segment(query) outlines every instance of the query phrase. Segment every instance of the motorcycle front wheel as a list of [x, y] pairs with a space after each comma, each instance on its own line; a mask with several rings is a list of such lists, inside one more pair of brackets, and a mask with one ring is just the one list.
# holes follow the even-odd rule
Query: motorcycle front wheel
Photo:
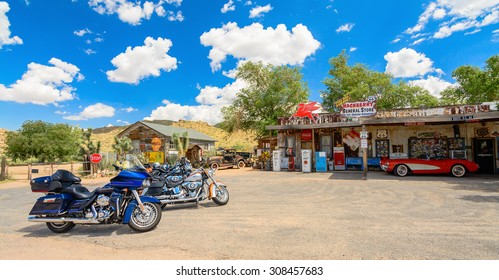
[[136, 205], [132, 212], [131, 218], [128, 224], [130, 228], [136, 231], [142, 232], [146, 232], [151, 230], [155, 228], [160, 221], [162, 213], [160, 205], [155, 203], [145, 202], [143, 204], [145, 209], [142, 211], [139, 205]]
[[47, 222], [46, 224], [47, 226], [52, 232], [57, 233], [63, 233], [67, 232], [76, 226], [75, 225], [73, 222], [62, 222], [58, 223], [52, 222]]
[[229, 193], [226, 187], [226, 186], [218, 184], [220, 185], [217, 187], [215, 187], [216, 196], [212, 198], [214, 202], [218, 205], [225, 205], [228, 203], [229, 199]]

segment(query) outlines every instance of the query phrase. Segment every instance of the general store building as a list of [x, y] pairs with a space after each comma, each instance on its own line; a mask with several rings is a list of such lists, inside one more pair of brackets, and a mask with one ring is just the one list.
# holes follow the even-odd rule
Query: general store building
[[367, 142], [368, 168], [379, 169], [379, 161], [384, 158], [416, 158], [425, 153], [433, 158], [464, 158], [475, 162], [481, 166], [479, 172], [488, 174], [499, 173], [499, 113], [494, 104], [462, 105], [430, 108], [381, 111], [376, 112], [372, 103], [366, 102], [357, 102], [344, 107], [341, 113], [321, 113], [313, 114], [313, 118], [292, 116], [279, 118], [277, 125], [267, 126], [267, 130], [278, 132], [277, 145], [272, 149], [280, 151], [280, 170], [303, 170], [302, 150], [312, 151], [312, 171], [363, 169], [361, 144]]

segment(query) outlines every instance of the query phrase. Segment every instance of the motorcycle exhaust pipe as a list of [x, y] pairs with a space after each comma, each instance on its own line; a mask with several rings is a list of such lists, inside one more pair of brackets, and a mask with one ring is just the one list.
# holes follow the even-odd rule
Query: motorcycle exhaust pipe
[[171, 203], [186, 202], [195, 201], [199, 198], [197, 196], [193, 198], [181, 199], [173, 199], [175, 200], [168, 199], [160, 200], [161, 203], [166, 204]]
[[27, 221], [34, 222], [47, 222], [54, 223], [67, 222], [71, 222], [77, 224], [96, 224], [101, 223], [97, 220], [84, 218], [67, 218], [65, 217], [55, 218], [39, 217], [33, 216], [29, 216]]
[[201, 189], [201, 187], [195, 197], [188, 198], [182, 199], [165, 199], [161, 200], [160, 198], [160, 202], [163, 204], [173, 203], [184, 202], [198, 201], [200, 197]]

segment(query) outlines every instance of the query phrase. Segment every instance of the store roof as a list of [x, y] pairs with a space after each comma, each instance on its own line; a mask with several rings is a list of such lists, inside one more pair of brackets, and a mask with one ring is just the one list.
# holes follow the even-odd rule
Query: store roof
[[139, 126], [145, 126], [165, 136], [172, 137], [174, 133], [181, 135], [186, 132], [187, 132], [191, 140], [198, 140], [210, 142], [216, 142], [218, 141], [205, 134], [199, 132], [195, 130], [186, 128], [170, 126], [156, 123], [152, 122], [142, 121], [138, 121], [117, 135], [122, 136]]

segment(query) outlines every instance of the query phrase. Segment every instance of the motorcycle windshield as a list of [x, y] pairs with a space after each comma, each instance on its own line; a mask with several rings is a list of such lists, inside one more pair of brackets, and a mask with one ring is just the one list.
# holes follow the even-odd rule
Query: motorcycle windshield
[[126, 155], [126, 157], [124, 161], [120, 162], [120, 165], [123, 169], [124, 170], [135, 172], [146, 172], [146, 169], [139, 159], [134, 155]]

